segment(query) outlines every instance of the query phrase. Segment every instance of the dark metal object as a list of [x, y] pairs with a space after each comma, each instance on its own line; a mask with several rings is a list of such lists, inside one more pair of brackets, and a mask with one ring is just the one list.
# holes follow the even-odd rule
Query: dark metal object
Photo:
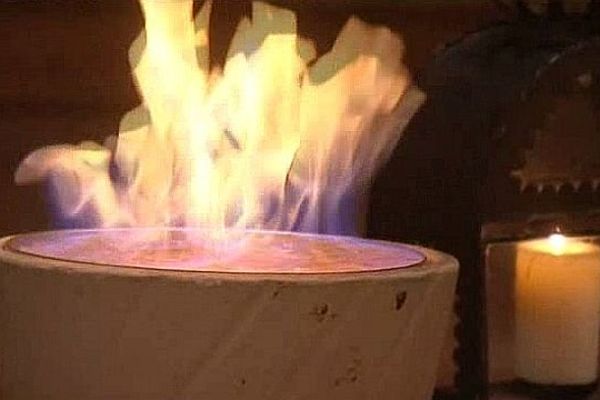
[[[370, 236], [396, 240], [412, 240], [453, 253], [461, 263], [456, 308], [459, 322], [455, 329], [456, 344], [455, 361], [458, 368], [455, 385], [455, 398], [463, 400], [487, 398], [487, 343], [485, 309], [485, 256], [483, 251], [488, 241], [537, 235], [558, 224], [575, 233], [585, 233], [600, 227], [592, 222], [600, 220], [600, 192], [596, 183], [600, 173], [596, 160], [600, 160], [600, 147], [595, 151], [600, 125], [600, 107], [600, 42], [595, 38], [600, 31], [598, 21], [590, 18], [568, 18], [563, 20], [531, 19], [495, 26], [468, 36], [438, 53], [434, 61], [419, 75], [418, 84], [428, 94], [428, 101], [411, 122], [399, 147], [376, 183], [372, 199], [369, 232]], [[562, 157], [573, 158], [563, 163]]]

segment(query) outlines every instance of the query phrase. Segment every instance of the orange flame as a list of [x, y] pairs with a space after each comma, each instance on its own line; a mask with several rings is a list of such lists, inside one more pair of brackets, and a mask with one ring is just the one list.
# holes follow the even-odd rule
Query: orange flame
[[242, 19], [233, 38], [223, 70], [210, 70], [208, 30], [212, 3], [206, 2], [194, 20], [191, 0], [172, 2], [141, 0], [147, 28], [131, 45], [130, 56], [143, 104], [123, 117], [119, 137], [109, 137], [103, 145], [87, 143], [49, 147], [35, 151], [24, 160], [16, 173], [16, 182], [22, 184], [51, 178], [60, 189], [57, 201], [64, 213], [75, 218], [85, 210], [93, 210], [101, 226], [190, 226], [207, 227], [217, 231], [221, 228], [252, 228], [330, 232], [339, 231], [339, 204], [348, 196], [361, 198], [377, 168], [395, 145], [402, 128], [422, 101], [421, 92], [410, 88], [409, 74], [402, 62], [403, 42], [388, 29], [371, 27], [353, 17], [346, 23], [329, 53], [317, 58], [313, 43], [297, 36], [295, 13], [259, 2], [254, 3], [252, 19]]

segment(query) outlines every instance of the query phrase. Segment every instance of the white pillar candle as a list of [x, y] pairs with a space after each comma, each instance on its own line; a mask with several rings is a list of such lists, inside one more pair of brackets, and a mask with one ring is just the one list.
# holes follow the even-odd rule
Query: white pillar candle
[[517, 248], [516, 281], [516, 317], [515, 370], [516, 376], [533, 383], [560, 385], [582, 385], [594, 382], [598, 375], [598, 347], [600, 323], [600, 247], [555, 233], [546, 239], [534, 240], [520, 243]]

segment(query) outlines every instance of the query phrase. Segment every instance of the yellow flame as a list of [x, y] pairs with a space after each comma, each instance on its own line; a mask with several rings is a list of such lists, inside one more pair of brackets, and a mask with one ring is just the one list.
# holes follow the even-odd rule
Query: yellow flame
[[[241, 21], [233, 38], [222, 70], [210, 70], [208, 30], [212, 3], [206, 2], [194, 20], [192, 0], [168, 1], [140, 0], [147, 27], [131, 46], [130, 59], [143, 104], [123, 117], [119, 136], [108, 138], [104, 145], [55, 146], [36, 151], [25, 159], [16, 174], [16, 181], [22, 184], [51, 177], [60, 188], [59, 204], [67, 215], [76, 217], [84, 209], [92, 209], [102, 227], [180, 225], [216, 228], [258, 228], [331, 232], [339, 230], [339, 205], [345, 196], [361, 196], [374, 172], [395, 145], [402, 127], [423, 100], [418, 90], [409, 91], [409, 74], [402, 62], [403, 46], [402, 40], [388, 29], [369, 26], [352, 17], [341, 31], [330, 52], [317, 59], [313, 43], [297, 36], [295, 13], [259, 2], [253, 4], [252, 18]], [[402, 110], [393, 112], [403, 95], [407, 98]]]
[[563, 255], [567, 246], [567, 239], [563, 234], [556, 233], [549, 236], [548, 240], [550, 249], [552, 254], [557, 255]]

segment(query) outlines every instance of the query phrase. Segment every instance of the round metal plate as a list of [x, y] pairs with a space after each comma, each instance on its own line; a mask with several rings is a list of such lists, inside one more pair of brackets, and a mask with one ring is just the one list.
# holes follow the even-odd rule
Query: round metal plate
[[347, 237], [264, 231], [224, 231], [217, 234], [200, 229], [178, 228], [67, 230], [34, 233], [16, 236], [7, 243], [7, 247], [13, 251], [50, 259], [112, 266], [167, 270], [239, 273], [298, 273], [305, 274], [367, 272], [414, 267], [425, 260], [425, 256], [412, 248], [399, 244]]

